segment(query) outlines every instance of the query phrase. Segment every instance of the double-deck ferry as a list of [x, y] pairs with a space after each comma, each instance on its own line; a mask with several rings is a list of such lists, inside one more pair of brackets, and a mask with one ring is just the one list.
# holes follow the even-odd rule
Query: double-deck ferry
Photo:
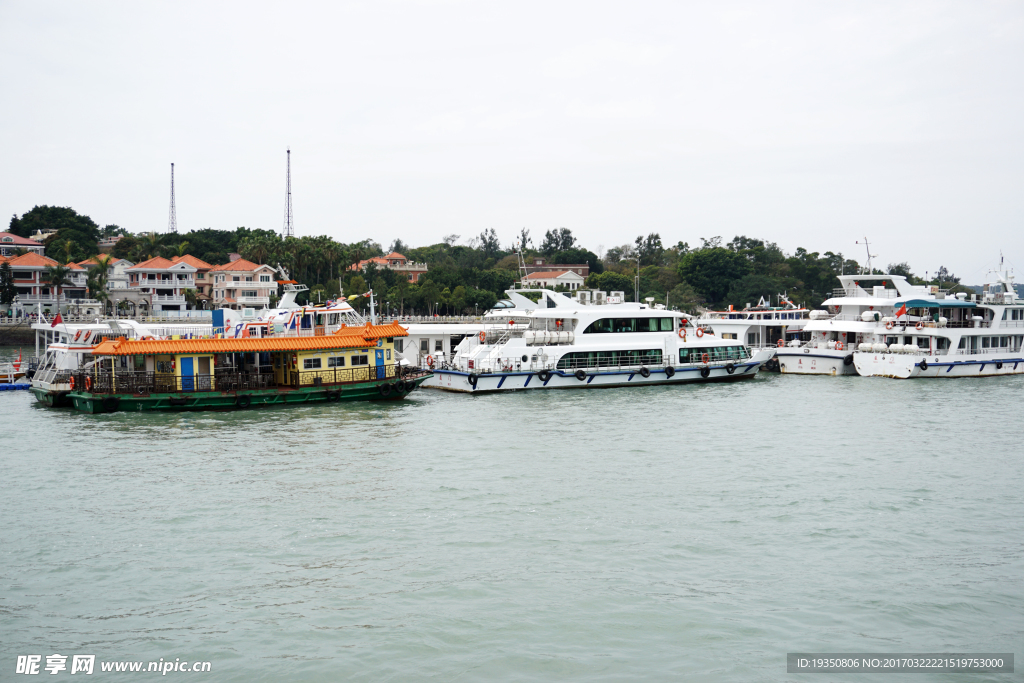
[[[715, 334], [723, 339], [740, 340], [752, 349], [778, 348], [788, 343], [800, 343], [802, 334], [808, 322], [811, 311], [795, 303], [785, 294], [778, 294], [776, 305], [762, 297], [755, 306], [748, 305], [742, 309], [736, 309], [731, 305], [728, 310], [715, 311], [709, 309], [693, 321], [695, 325]], [[771, 358], [763, 366], [764, 370], [775, 371], [780, 370], [777, 358]]]
[[588, 388], [711, 381], [731, 381], [753, 378], [762, 364], [773, 356], [775, 349], [752, 350], [739, 341], [722, 339], [692, 325], [685, 314], [637, 303], [593, 303], [581, 296], [576, 299], [545, 289], [515, 289], [506, 291], [515, 313], [493, 311], [478, 334], [462, 339], [450, 360], [427, 359], [434, 374], [422, 386], [469, 393], [557, 388]]

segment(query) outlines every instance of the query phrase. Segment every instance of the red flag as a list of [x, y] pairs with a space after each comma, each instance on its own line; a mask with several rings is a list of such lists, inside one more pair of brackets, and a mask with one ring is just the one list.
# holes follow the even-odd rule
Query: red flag
[[896, 312], [896, 317], [899, 317], [906, 314], [907, 311], [906, 304], [903, 304], [900, 309]]
[[59, 324], [62, 324], [63, 321], [60, 313], [58, 311], [58, 313], [51, 323], [51, 327], [54, 327]]

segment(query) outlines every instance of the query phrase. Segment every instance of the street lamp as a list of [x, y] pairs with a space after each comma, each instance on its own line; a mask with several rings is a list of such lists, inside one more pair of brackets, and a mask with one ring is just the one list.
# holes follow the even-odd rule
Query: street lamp
[[619, 260], [632, 260], [636, 261], [637, 265], [637, 274], [635, 278], [635, 283], [634, 292], [635, 302], [638, 303], [639, 301], [639, 291], [640, 269], [640, 261], [639, 257], [624, 257]]

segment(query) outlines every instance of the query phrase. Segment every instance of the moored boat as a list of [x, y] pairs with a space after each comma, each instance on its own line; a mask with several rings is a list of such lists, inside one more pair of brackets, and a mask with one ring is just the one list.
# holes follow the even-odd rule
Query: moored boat
[[119, 411], [235, 409], [323, 401], [401, 399], [431, 375], [427, 372], [402, 372], [394, 356], [394, 339], [407, 334], [400, 325], [366, 325], [358, 327], [343, 327], [331, 334], [261, 338], [225, 338], [158, 340], [107, 339], [92, 349], [93, 367], [70, 374], [70, 399], [74, 407], [83, 412], [95, 413]]

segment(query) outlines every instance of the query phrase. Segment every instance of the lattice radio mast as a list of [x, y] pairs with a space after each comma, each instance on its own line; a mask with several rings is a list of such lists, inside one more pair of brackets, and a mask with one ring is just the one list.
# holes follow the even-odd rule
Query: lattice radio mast
[[292, 199], [290, 169], [290, 147], [287, 151], [286, 197], [286, 203], [284, 225], [282, 234], [282, 238], [295, 237], [294, 230], [293, 220]]
[[171, 166], [170, 204], [169, 212], [168, 233], [178, 233], [176, 218], [175, 191], [174, 188], [174, 164], [172, 161]]

